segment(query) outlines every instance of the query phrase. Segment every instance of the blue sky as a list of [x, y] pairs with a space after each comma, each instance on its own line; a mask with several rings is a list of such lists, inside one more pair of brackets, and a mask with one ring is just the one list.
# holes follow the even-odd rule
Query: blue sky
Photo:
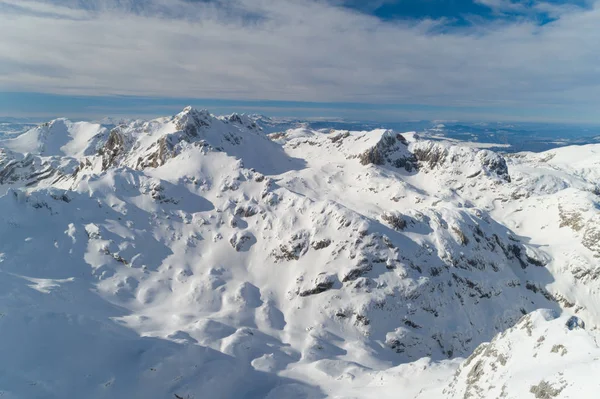
[[174, 113], [188, 104], [218, 113], [249, 112], [305, 118], [338, 118], [385, 121], [430, 119], [495, 120], [600, 123], [597, 110], [600, 105], [600, 12], [595, 1], [423, 0], [61, 0], [0, 0], [0, 116], [95, 118], [105, 116], [155, 116]]
[[[504, 2], [460, 0], [409, 0], [371, 1], [349, 0], [341, 3], [346, 7], [375, 15], [385, 20], [391, 21], [401, 19], [418, 19], [429, 18], [433, 19], [446, 18], [451, 19], [452, 26], [465, 26], [480, 22], [490, 21], [502, 19], [507, 20], [514, 20], [522, 16], [533, 17], [543, 24], [553, 19], [548, 13], [534, 8], [535, 2]], [[573, 4], [585, 7], [585, 2], [571, 2]], [[560, 5], [564, 3], [555, 0], [547, 3]], [[501, 4], [505, 4], [504, 9], [500, 9]], [[518, 8], [511, 9], [514, 3]]]

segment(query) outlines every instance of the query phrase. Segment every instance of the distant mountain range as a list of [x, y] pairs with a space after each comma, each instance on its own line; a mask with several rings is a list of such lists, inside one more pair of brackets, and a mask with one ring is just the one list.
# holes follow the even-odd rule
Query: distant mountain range
[[[457, 140], [465, 142], [485, 143], [487, 148], [504, 152], [513, 152], [528, 151], [539, 152], [570, 145], [579, 145], [600, 143], [600, 126], [529, 123], [483, 122], [458, 122], [454, 121], [446, 122], [433, 121], [381, 122], [369, 122], [338, 120], [304, 120], [289, 118], [274, 118], [257, 114], [252, 114], [246, 116], [253, 120], [266, 134], [285, 131], [294, 128], [305, 127], [315, 130], [337, 130], [368, 131], [381, 128], [392, 129], [398, 131], [414, 131], [423, 137], [434, 140], [445, 139]], [[0, 135], [9, 135], [21, 133], [41, 123], [33, 118], [24, 119], [14, 118], [0, 118]], [[130, 123], [134, 119], [106, 117], [95, 122], [110, 128], [123, 123]]]

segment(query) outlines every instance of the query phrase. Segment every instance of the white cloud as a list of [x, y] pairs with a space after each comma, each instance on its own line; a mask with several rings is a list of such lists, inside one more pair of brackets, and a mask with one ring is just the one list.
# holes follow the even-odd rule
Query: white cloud
[[476, 106], [511, 107], [534, 103], [540, 106], [598, 106], [600, 87], [600, 12], [598, 8], [564, 10], [557, 21], [541, 26], [526, 20], [511, 23], [501, 22], [461, 29], [443, 29], [442, 21], [402, 22], [390, 23], [322, 1], [300, 0], [232, 0], [221, 4], [172, 0], [145, 1], [142, 9], [132, 1], [114, 0], [94, 3], [87, 11], [30, 0], [0, 0], [0, 91], [33, 91], [79, 94], [121, 94], [210, 98], [407, 103], [452, 106]]
[[26, 0], [0, 0], [0, 12], [3, 11], [7, 13], [11, 11], [14, 13], [31, 14], [41, 16], [59, 18], [76, 18], [74, 19], [84, 18], [88, 16], [87, 12], [74, 8], [62, 7], [51, 3], [37, 2]]

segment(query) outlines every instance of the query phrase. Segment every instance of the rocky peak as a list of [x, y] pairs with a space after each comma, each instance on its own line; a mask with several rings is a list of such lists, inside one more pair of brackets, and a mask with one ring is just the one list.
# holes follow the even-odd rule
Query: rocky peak
[[200, 129], [209, 127], [214, 117], [205, 109], [199, 111], [190, 106], [187, 106], [178, 114], [174, 117], [174, 121], [178, 130], [185, 132], [189, 137], [198, 137]]
[[58, 118], [42, 124], [37, 128], [39, 129], [48, 135], [50, 135], [54, 132], [59, 129], [64, 129], [69, 125], [71, 124], [71, 121], [66, 118]]
[[[387, 164], [397, 168], [403, 168], [407, 171], [412, 171], [416, 166], [416, 158], [408, 150], [408, 142], [404, 136], [391, 130], [386, 130], [382, 135], [375, 145], [359, 155], [360, 162], [364, 165], [372, 164], [379, 165]], [[335, 136], [331, 141], [336, 141], [339, 136]]]

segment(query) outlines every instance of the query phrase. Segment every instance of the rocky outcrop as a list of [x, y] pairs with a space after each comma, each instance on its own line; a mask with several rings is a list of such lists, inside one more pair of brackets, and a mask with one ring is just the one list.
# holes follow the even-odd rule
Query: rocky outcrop
[[126, 153], [125, 140], [123, 135], [118, 128], [114, 128], [110, 133], [107, 140], [103, 146], [99, 149], [98, 154], [102, 160], [102, 170], [106, 170], [113, 166], [117, 165], [119, 158], [124, 157]]
[[280, 244], [278, 248], [272, 251], [271, 255], [275, 260], [276, 262], [298, 260], [307, 252], [310, 246], [310, 234], [305, 231], [300, 231], [290, 236], [290, 237], [284, 244]]
[[0, 148], [0, 184], [11, 185], [18, 184], [26, 187], [30, 187], [44, 181], [50, 184], [68, 176], [76, 165], [75, 161], [60, 165], [58, 163], [43, 159], [32, 154], [24, 155]]
[[400, 213], [396, 212], [386, 212], [380, 217], [393, 228], [398, 231], [403, 231], [406, 227], [407, 223], [404, 217]]
[[596, 215], [586, 223], [582, 238], [582, 244], [586, 247], [593, 252], [595, 257], [600, 257], [600, 215]]
[[494, 152], [487, 150], [483, 150], [460, 146], [450, 145], [444, 143], [429, 141], [418, 141], [409, 146], [420, 166], [422, 166], [427, 170], [442, 170], [446, 173], [462, 175], [470, 179], [481, 175], [509, 182], [511, 181], [506, 160], [500, 155]]
[[139, 157], [135, 166], [136, 169], [155, 168], [159, 167], [165, 164], [169, 159], [173, 158], [176, 154], [173, 147], [174, 147], [171, 141], [171, 136], [164, 136], [150, 146], [149, 150], [144, 155]]
[[321, 293], [330, 290], [333, 286], [337, 278], [333, 274], [321, 273], [312, 281], [312, 286], [306, 289], [299, 292], [299, 296], [304, 297]]
[[255, 120], [248, 116], [249, 115], [241, 114], [234, 113], [228, 116], [222, 117], [222, 120], [226, 121], [229, 123], [236, 124], [242, 126], [247, 129], [252, 130], [256, 130], [258, 131], [262, 129], [256, 124]]
[[174, 122], [177, 129], [183, 132], [190, 137], [196, 137], [200, 136], [202, 129], [208, 128], [211, 124], [211, 118], [210, 113], [206, 110], [199, 111], [193, 108], [188, 106], [174, 118]]
[[247, 251], [256, 241], [256, 239], [252, 233], [248, 231], [241, 232], [236, 232], [231, 236], [229, 241], [232, 247], [238, 252], [243, 251]]
[[[407, 149], [407, 141], [403, 136], [392, 131], [385, 131], [376, 145], [359, 154], [358, 158], [363, 165], [373, 164], [376, 165], [382, 165], [386, 164], [398, 168], [402, 168], [410, 172], [416, 167], [416, 159]], [[331, 141], [335, 143], [339, 140], [343, 140], [344, 135], [331, 137]]]

